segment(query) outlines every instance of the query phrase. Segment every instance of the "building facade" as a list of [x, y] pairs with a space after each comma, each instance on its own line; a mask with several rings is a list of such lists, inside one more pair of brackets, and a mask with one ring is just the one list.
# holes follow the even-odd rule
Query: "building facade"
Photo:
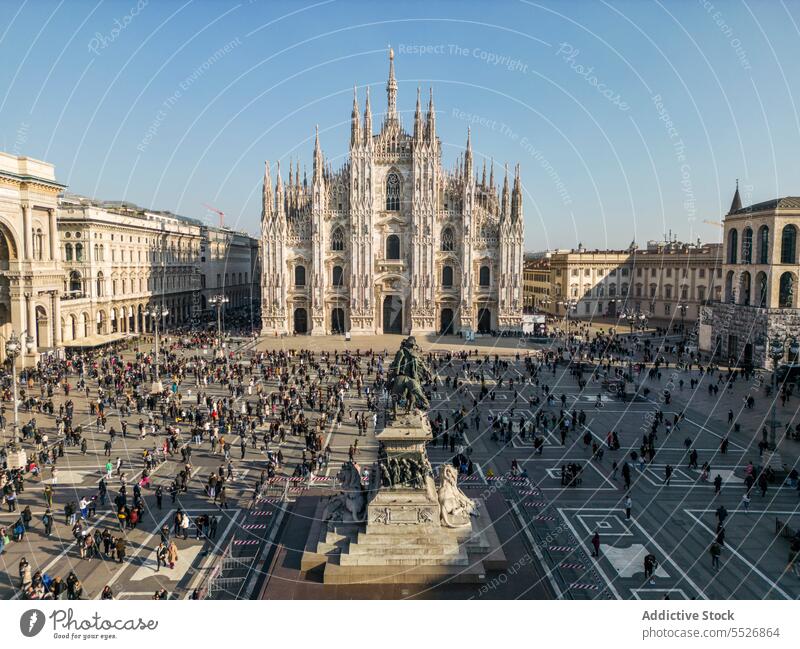
[[26, 357], [36, 359], [39, 349], [61, 345], [60, 330], [53, 324], [59, 322], [63, 282], [58, 243], [57, 212], [58, 196], [65, 186], [55, 181], [54, 165], [29, 158], [0, 153], [0, 358], [5, 358], [5, 343], [13, 331], [17, 335], [30, 337], [30, 345], [23, 345], [23, 364]]
[[709, 311], [705, 320], [708, 333], [704, 346], [726, 360], [739, 365], [769, 367], [769, 358], [776, 343], [783, 346], [785, 359], [797, 362], [796, 353], [790, 350], [793, 346], [788, 343], [800, 336], [800, 307], [797, 293], [800, 270], [797, 246], [800, 223], [800, 197], [784, 197], [743, 207], [737, 187], [730, 209], [724, 220], [724, 262], [722, 269], [724, 280], [722, 295]]
[[524, 256], [523, 291], [523, 304], [525, 313], [539, 313], [546, 312], [550, 303], [550, 293], [551, 289], [550, 276], [550, 261], [551, 251], [542, 253], [529, 253]]
[[554, 251], [550, 257], [550, 272], [551, 296], [546, 311], [560, 318], [567, 314], [579, 318], [619, 318], [626, 315], [644, 316], [650, 323], [663, 325], [694, 322], [699, 318], [702, 308], [721, 295], [722, 260], [720, 244], [687, 244], [674, 241], [662, 242], [649, 242], [646, 248], [640, 249], [633, 245], [628, 250], [586, 250]]
[[349, 332], [356, 334], [393, 333], [456, 333], [467, 329], [480, 332], [521, 328], [523, 215], [521, 184], [518, 165], [510, 185], [507, 171], [500, 191], [495, 184], [494, 169], [476, 174], [469, 132], [465, 152], [452, 172], [443, 170], [432, 92], [424, 116], [418, 92], [412, 133], [405, 132], [398, 114], [393, 55], [390, 51], [386, 116], [375, 135], [368, 88], [362, 122], [354, 90], [348, 161], [335, 172], [325, 161], [317, 132], [314, 151], [312, 180], [300, 179], [299, 164], [284, 184], [279, 165], [274, 186], [268, 164], [264, 174], [262, 222], [262, 325], [264, 334], [309, 333], [316, 335]]
[[12, 332], [23, 337], [23, 364], [35, 361], [44, 352], [60, 353], [65, 347], [89, 347], [153, 329], [147, 307], [156, 304], [170, 311], [163, 324], [166, 328], [187, 325], [209, 319], [208, 295], [224, 294], [228, 299], [226, 310], [247, 306], [258, 289], [258, 240], [242, 232], [208, 226], [199, 221], [165, 212], [150, 211], [125, 202], [101, 202], [64, 192], [64, 185], [57, 182], [52, 164], [0, 152], [0, 359], [4, 358], [5, 344]]

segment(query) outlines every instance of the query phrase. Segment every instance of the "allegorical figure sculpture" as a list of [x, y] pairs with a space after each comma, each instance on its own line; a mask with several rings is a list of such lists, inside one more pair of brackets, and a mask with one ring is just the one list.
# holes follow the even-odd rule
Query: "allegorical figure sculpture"
[[422, 357], [421, 351], [413, 336], [408, 336], [402, 343], [389, 368], [388, 375], [388, 387], [390, 392], [398, 398], [405, 400], [407, 413], [413, 409], [426, 410], [430, 407], [429, 401], [422, 388], [422, 383], [431, 380], [432, 375]]
[[464, 527], [470, 525], [470, 516], [477, 516], [478, 514], [475, 503], [462, 492], [457, 485], [457, 471], [451, 464], [444, 464], [440, 470], [438, 492], [438, 498], [441, 514], [441, 524], [446, 527]]
[[362, 486], [359, 472], [356, 466], [351, 462], [346, 462], [337, 475], [337, 479], [342, 485], [342, 492], [330, 499], [323, 513], [323, 520], [333, 522], [360, 522], [364, 520], [366, 500]]

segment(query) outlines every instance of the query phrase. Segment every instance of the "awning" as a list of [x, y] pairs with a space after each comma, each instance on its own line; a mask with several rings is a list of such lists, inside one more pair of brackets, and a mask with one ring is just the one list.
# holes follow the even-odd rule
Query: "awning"
[[117, 332], [103, 335], [92, 335], [75, 340], [63, 342], [66, 348], [93, 348], [116, 342], [123, 339], [138, 337], [138, 334], [132, 334], [121, 332]]

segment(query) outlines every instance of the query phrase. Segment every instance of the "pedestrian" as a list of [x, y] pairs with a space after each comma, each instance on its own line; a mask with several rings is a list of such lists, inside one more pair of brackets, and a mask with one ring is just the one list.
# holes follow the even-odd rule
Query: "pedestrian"
[[712, 567], [716, 570], [720, 570], [720, 564], [721, 546], [715, 541], [710, 544], [709, 552], [711, 556], [712, 562]]
[[655, 569], [657, 568], [658, 562], [656, 556], [649, 552], [644, 558], [644, 563], [645, 579], [647, 579], [651, 585], [655, 583], [654, 577]]
[[625, 499], [625, 504], [624, 502], [626, 516], [626, 520], [630, 520], [631, 516], [632, 502], [630, 495], [627, 495]]
[[167, 562], [170, 569], [173, 569], [175, 564], [178, 559], [178, 550], [176, 544], [172, 540], [167, 547]]
[[668, 463], [665, 467], [665, 486], [670, 486], [671, 479], [673, 472], [673, 467], [669, 464]]
[[749, 513], [750, 501], [749, 493], [745, 492], [742, 497], [742, 505], [745, 512], [745, 513]]
[[714, 494], [715, 497], [719, 495], [720, 495], [721, 491], [722, 482], [722, 478], [720, 474], [719, 475], [718, 473], [713, 482], [715, 491]]
[[51, 512], [49, 508], [45, 510], [42, 520], [44, 527], [44, 533], [46, 537], [49, 537], [52, 531], [53, 521], [53, 517]]
[[598, 531], [595, 532], [592, 538], [591, 543], [593, 547], [592, 557], [599, 557], [600, 547], [600, 536]]
[[163, 541], [160, 542], [155, 551], [157, 564], [156, 568], [156, 572], [159, 572], [162, 565], [166, 567], [167, 565], [167, 547]]

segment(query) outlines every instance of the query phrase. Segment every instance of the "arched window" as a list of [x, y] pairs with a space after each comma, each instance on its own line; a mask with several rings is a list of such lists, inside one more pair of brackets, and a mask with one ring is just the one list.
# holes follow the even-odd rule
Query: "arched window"
[[793, 225], [789, 224], [784, 227], [782, 231], [781, 244], [781, 264], [796, 264], [796, 248], [797, 228]]
[[753, 231], [751, 227], [746, 227], [743, 232], [742, 245], [742, 263], [747, 264], [752, 264]]
[[71, 243], [66, 243], [65, 246], [65, 261], [72, 261], [73, 259], [73, 247]]
[[331, 236], [331, 250], [336, 251], [344, 251], [344, 235], [341, 227], [336, 227]]
[[75, 245], [75, 259], [78, 263], [83, 261], [83, 246], [80, 242]]
[[399, 211], [400, 207], [400, 182], [396, 173], [391, 173], [387, 176], [386, 185], [386, 211]]
[[794, 278], [791, 272], [785, 272], [780, 276], [779, 293], [779, 308], [792, 308], [794, 300]]
[[758, 240], [757, 263], [762, 264], [769, 264], [769, 227], [763, 224], [758, 231]]
[[304, 266], [300, 265], [295, 267], [294, 277], [295, 275], [295, 286], [305, 286], [306, 282], [306, 271]]
[[80, 273], [76, 271], [71, 271], [69, 277], [69, 292], [71, 293], [80, 294], [82, 291], [82, 284], [81, 277]]
[[453, 270], [452, 266], [447, 265], [442, 268], [442, 286], [448, 288], [453, 286]]
[[729, 271], [726, 276], [725, 285], [725, 303], [731, 303], [734, 301], [733, 292], [733, 278], [734, 274], [733, 271]]
[[758, 300], [757, 305], [761, 308], [766, 308], [767, 304], [767, 277], [764, 272], [760, 272], [757, 276], [756, 280], [757, 300]]
[[104, 293], [104, 276], [102, 272], [98, 272], [96, 280], [96, 297], [102, 297]]
[[737, 262], [738, 233], [736, 229], [730, 229], [728, 237], [728, 264], [736, 264]]
[[441, 248], [442, 251], [454, 251], [454, 238], [452, 229], [448, 227], [444, 229], [442, 233]]
[[741, 277], [739, 290], [740, 294], [740, 303], [745, 306], [749, 306], [751, 298], [751, 278], [749, 272], [744, 272]]
[[489, 266], [481, 266], [479, 272], [479, 285], [482, 287], [486, 287], [490, 286], [490, 270]]
[[386, 259], [391, 260], [400, 260], [400, 241], [397, 235], [392, 234], [387, 237], [386, 242]]
[[337, 265], [333, 267], [332, 272], [332, 285], [335, 287], [343, 287], [343, 271], [342, 267]]

